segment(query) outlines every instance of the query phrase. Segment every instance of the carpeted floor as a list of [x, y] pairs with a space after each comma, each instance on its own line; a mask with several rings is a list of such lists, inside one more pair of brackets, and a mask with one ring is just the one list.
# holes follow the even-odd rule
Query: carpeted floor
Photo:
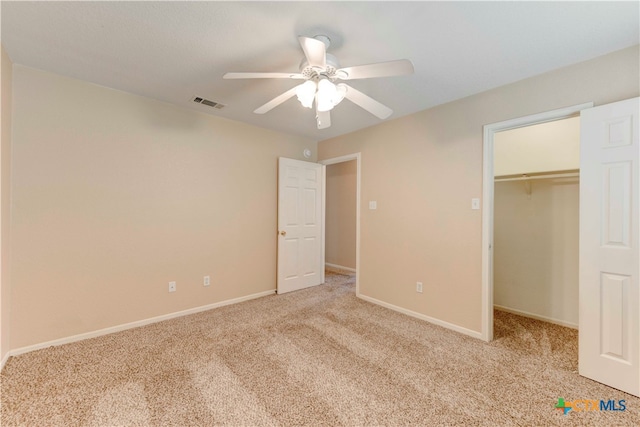
[[[577, 375], [577, 331], [501, 312], [495, 312], [496, 340], [489, 344], [368, 303], [354, 297], [354, 276], [328, 273], [326, 285], [284, 295], [267, 297], [63, 346], [53, 347], [11, 358], [2, 373], [2, 426], [215, 426], [309, 425], [314, 426], [442, 425], [531, 426], [640, 425], [640, 400]], [[561, 396], [567, 401], [578, 399], [625, 399], [625, 412], [563, 412], [553, 407]]]

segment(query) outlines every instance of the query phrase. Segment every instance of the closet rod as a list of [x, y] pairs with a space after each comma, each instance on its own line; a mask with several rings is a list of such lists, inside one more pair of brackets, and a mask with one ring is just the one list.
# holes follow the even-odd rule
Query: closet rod
[[558, 173], [542, 175], [533, 175], [531, 176], [524, 174], [518, 177], [500, 178], [495, 178], [495, 182], [519, 181], [526, 180], [542, 179], [553, 178], [562, 178], [579, 177], [579, 172], [571, 172], [569, 173]]

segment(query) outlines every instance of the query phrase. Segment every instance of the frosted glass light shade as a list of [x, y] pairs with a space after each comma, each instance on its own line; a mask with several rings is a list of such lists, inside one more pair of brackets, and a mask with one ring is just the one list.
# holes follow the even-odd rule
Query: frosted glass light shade
[[318, 84], [318, 90], [316, 98], [317, 106], [317, 110], [321, 112], [328, 111], [332, 109], [336, 105], [333, 101], [337, 99], [337, 90], [335, 85], [329, 80], [323, 79]]
[[298, 99], [303, 106], [307, 108], [312, 108], [315, 95], [316, 91], [316, 85], [312, 80], [308, 80], [296, 88], [296, 94]]
[[337, 85], [336, 86], [336, 96], [333, 101], [334, 102], [334, 106], [340, 103], [344, 98], [348, 90], [346, 85], [342, 83], [341, 83]]

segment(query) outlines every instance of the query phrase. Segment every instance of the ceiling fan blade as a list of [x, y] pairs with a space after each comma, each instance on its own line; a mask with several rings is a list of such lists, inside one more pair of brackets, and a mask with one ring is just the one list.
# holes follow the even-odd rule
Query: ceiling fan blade
[[326, 111], [322, 112], [316, 110], [317, 128], [320, 129], [325, 129], [330, 127], [331, 125], [330, 111]]
[[228, 72], [223, 75], [223, 79], [247, 79], [266, 78], [299, 79], [305, 78], [299, 73], [286, 73], [264, 72]]
[[377, 101], [365, 94], [357, 90], [350, 86], [346, 85], [347, 89], [345, 96], [349, 100], [372, 114], [381, 119], [385, 119], [393, 113], [393, 110]]
[[403, 60], [398, 60], [351, 67], [343, 68], [337, 71], [337, 75], [340, 79], [345, 80], [385, 77], [412, 74], [414, 73], [414, 68], [412, 62], [405, 59]]
[[262, 114], [266, 113], [272, 109], [286, 101], [296, 95], [297, 86], [292, 88], [263, 105], [255, 110], [254, 109], [254, 113], [258, 114]]
[[323, 69], [326, 67], [326, 48], [325, 44], [321, 41], [314, 38], [299, 36], [298, 39], [306, 57], [309, 65], [313, 67], [319, 67]]

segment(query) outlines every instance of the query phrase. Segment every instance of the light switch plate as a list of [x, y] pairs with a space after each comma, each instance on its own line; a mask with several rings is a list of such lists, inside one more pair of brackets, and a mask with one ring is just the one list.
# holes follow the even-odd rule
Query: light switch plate
[[472, 198], [471, 205], [471, 209], [474, 210], [479, 210], [480, 208], [480, 199], [478, 198]]
[[377, 208], [377, 201], [369, 201], [369, 209], [372, 210], [376, 210]]

